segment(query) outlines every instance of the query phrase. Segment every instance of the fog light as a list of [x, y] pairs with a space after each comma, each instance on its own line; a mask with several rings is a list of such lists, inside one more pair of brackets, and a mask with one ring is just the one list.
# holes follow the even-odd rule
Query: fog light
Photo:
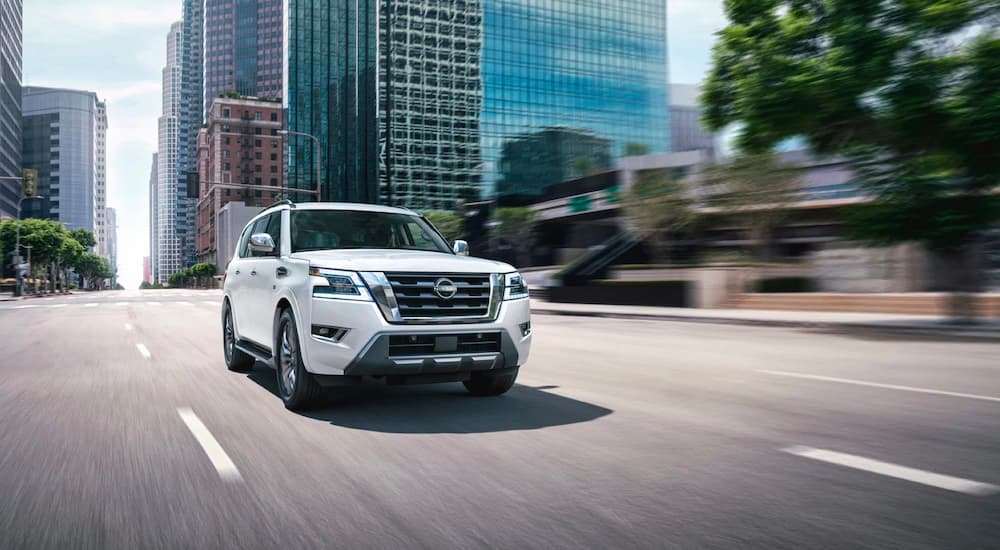
[[521, 323], [519, 326], [523, 337], [526, 337], [531, 334], [532, 330], [530, 320], [529, 322]]
[[311, 331], [314, 336], [328, 340], [336, 343], [342, 340], [350, 330], [345, 328], [313, 325]]

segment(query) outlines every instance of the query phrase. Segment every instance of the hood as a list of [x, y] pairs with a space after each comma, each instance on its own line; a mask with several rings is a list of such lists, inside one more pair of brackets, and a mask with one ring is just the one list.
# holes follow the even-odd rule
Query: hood
[[324, 268], [363, 272], [418, 273], [509, 273], [517, 270], [508, 264], [484, 259], [434, 252], [402, 250], [327, 250], [292, 253], [293, 258], [307, 260], [314, 266]]

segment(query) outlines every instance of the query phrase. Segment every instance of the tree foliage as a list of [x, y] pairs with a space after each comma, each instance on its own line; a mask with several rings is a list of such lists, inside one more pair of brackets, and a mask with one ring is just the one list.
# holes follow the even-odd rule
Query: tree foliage
[[994, 197], [986, 195], [1000, 183], [1000, 32], [1000, 3], [996, 0], [889, 0], [862, 2], [851, 0], [728, 0], [725, 5], [730, 24], [721, 32], [714, 50], [713, 66], [702, 97], [707, 125], [716, 131], [732, 124], [738, 125], [738, 146], [748, 152], [762, 152], [789, 138], [803, 137], [817, 153], [846, 155], [864, 169], [862, 182], [876, 201], [855, 219], [861, 237], [882, 242], [919, 241], [937, 249], [956, 249], [1000, 215]]
[[462, 239], [465, 235], [464, 226], [464, 218], [456, 213], [445, 211], [428, 211], [424, 215], [450, 243], [458, 239]]
[[648, 244], [655, 263], [662, 263], [668, 261], [671, 244], [671, 234], [690, 225], [694, 220], [694, 214], [685, 188], [685, 184], [666, 175], [657, 173], [640, 178], [623, 196], [622, 206], [633, 233]]
[[492, 237], [506, 243], [514, 249], [521, 265], [527, 265], [530, 261], [530, 254], [537, 238], [537, 222], [534, 211], [527, 207], [502, 207], [495, 210], [493, 218], [494, 223], [491, 232]]
[[96, 240], [92, 232], [84, 229], [69, 230], [69, 236], [85, 248], [88, 249], [96, 245]]
[[797, 168], [783, 164], [773, 153], [740, 155], [725, 163], [711, 166], [701, 173], [699, 180], [706, 206], [719, 208], [721, 214], [733, 218], [742, 226], [747, 228], [750, 242], [755, 243], [757, 259], [763, 261], [771, 261], [773, 253], [774, 232], [788, 215], [790, 204], [798, 197], [801, 187]]

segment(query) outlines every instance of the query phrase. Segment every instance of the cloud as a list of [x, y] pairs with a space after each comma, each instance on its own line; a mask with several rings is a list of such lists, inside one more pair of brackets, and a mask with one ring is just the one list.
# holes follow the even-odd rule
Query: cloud
[[[25, 24], [26, 30], [65, 24], [77, 29], [92, 31], [114, 31], [119, 32], [131, 29], [161, 29], [164, 23], [181, 19], [181, 2], [166, 2], [162, 0], [146, 1], [139, 0], [103, 2], [80, 2], [76, 0], [51, 0], [39, 2], [25, 3]], [[40, 13], [34, 13], [32, 8], [39, 9]]]

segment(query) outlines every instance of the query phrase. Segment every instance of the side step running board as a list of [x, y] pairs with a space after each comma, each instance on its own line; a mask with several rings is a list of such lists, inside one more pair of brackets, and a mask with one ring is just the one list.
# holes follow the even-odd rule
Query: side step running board
[[235, 344], [236, 348], [243, 352], [253, 356], [257, 359], [264, 362], [270, 362], [272, 359], [271, 351], [250, 341], [242, 340], [238, 340]]

